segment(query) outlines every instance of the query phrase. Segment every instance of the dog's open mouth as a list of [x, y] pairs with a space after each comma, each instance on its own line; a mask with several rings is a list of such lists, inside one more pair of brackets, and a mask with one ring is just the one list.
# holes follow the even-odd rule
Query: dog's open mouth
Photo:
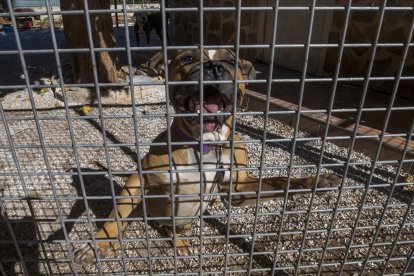
[[200, 118], [199, 118], [202, 109], [203, 115], [203, 125], [204, 131], [208, 132], [212, 132], [222, 126], [225, 120], [225, 116], [219, 113], [228, 113], [231, 109], [231, 104], [223, 99], [220, 92], [216, 88], [212, 86], [205, 86], [203, 93], [203, 101], [204, 102], [200, 103], [200, 97], [199, 93], [196, 93], [187, 98], [185, 105], [187, 112], [191, 113], [195, 113], [199, 114], [199, 116], [193, 117], [188, 117], [188, 119], [194, 123], [199, 122]]

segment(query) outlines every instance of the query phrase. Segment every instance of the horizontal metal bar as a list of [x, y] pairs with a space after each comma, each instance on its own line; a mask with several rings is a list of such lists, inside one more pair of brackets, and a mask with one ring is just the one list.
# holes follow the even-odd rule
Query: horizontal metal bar
[[[290, 138], [277, 138], [273, 139], [260, 140], [256, 139], [244, 140], [236, 141], [235, 144], [240, 144], [263, 143], [261, 142], [270, 143], [289, 143], [293, 140]], [[103, 147], [103, 143], [76, 143], [77, 146], [83, 148], [98, 148]], [[134, 143], [111, 143], [107, 145], [110, 147], [121, 148], [126, 147], [133, 147], [137, 145]], [[354, 139], [358, 140], [375, 139], [380, 137], [380, 134], [374, 134], [370, 135], [360, 134]], [[405, 133], [389, 133], [382, 135], [386, 138], [407, 138], [408, 135]], [[326, 140], [331, 141], [346, 140], [350, 140], [350, 135], [343, 135], [339, 136], [335, 136], [327, 137]], [[231, 143], [228, 141], [206, 141], [202, 143], [208, 145], [224, 146]], [[72, 148], [72, 144], [45, 144], [46, 148]], [[164, 142], [143, 142], [139, 144], [144, 147], [151, 146], [164, 146], [168, 144]], [[319, 137], [304, 137], [302, 138], [298, 138], [298, 142], [305, 142], [320, 141], [323, 139]], [[191, 141], [185, 142], [178, 141], [172, 142], [174, 146], [175, 145], [200, 145], [200, 142], [196, 141]], [[16, 143], [16, 148], [22, 149], [23, 148], [37, 148], [41, 145], [36, 144], [20, 145]], [[8, 144], [0, 145], [0, 149], [9, 149]], [[81, 118], [86, 120], [93, 119], [99, 119], [97, 118]], [[378, 162], [389, 162], [384, 160]], [[181, 115], [176, 117], [182, 117]], [[50, 120], [49, 118], [44, 120]]]
[[[315, 168], [316, 164], [295, 164], [291, 166], [289, 165], [280, 165], [274, 166], [268, 165], [264, 166], [264, 169], [276, 169], [299, 168]], [[182, 172], [199, 172], [199, 169], [181, 169], [177, 170], [173, 169], [171, 170], [143, 170], [141, 174], [173, 173]], [[372, 161], [356, 161], [354, 162], [349, 162], [349, 166], [360, 167], [368, 166], [372, 165]], [[45, 176], [49, 175], [45, 172], [37, 171], [35, 172], [25, 171], [21, 173], [24, 176]], [[233, 168], [231, 170], [235, 172], [238, 171], [256, 171], [260, 169], [259, 167], [239, 167]], [[331, 168], [343, 167], [345, 163], [343, 162], [337, 163], [329, 163], [321, 164], [321, 167]], [[77, 173], [69, 172], [65, 171], [53, 171], [53, 176], [70, 176], [77, 175]], [[111, 173], [118, 175], [128, 175], [137, 172], [134, 170], [123, 170], [125, 171], [112, 170]], [[203, 169], [207, 172], [230, 171], [230, 169], [220, 168]], [[400, 162], [396, 160], [389, 160], [391, 161], [384, 160], [376, 163], [384, 165], [389, 164], [391, 165]], [[83, 175], [106, 175], [108, 172], [82, 172]], [[16, 176], [17, 174], [13, 172], [1, 172], [0, 176]], [[409, 163], [414, 161], [414, 159], [406, 159], [402, 162]], [[389, 183], [384, 183], [385, 186], [392, 185]], [[382, 184], [375, 184], [374, 187]]]
[[[130, 114], [109, 114], [107, 115], [91, 115], [77, 116], [75, 115], [71, 116], [71, 120], [100, 119], [100, 118], [107, 119], [130, 119], [134, 116]], [[312, 109], [310, 110], [302, 110], [298, 111], [294, 110], [269, 111], [270, 115], [312, 114], [328, 113], [326, 109]], [[245, 116], [258, 115], [264, 115], [264, 112], [260, 111], [240, 111], [233, 114], [228, 112], [218, 113], [212, 113], [213, 116], [226, 115]], [[34, 120], [32, 115], [21, 114], [23, 115], [7, 115], [7, 120], [13, 121]], [[165, 118], [167, 113], [156, 113], [146, 114], [148, 113], [136, 114], [136, 118]], [[67, 120], [66, 116], [61, 116], [57, 115], [51, 116], [44, 116], [39, 115], [39, 120]], [[386, 107], [377, 107], [371, 108], [367, 107], [362, 109], [362, 112], [384, 112], [388, 110]], [[169, 115], [173, 118], [180, 117], [194, 117], [200, 115], [196, 113], [179, 113]], [[333, 109], [331, 113], [348, 113], [358, 111], [354, 108], [343, 108], [339, 109]], [[394, 107], [390, 109], [393, 111], [410, 111], [414, 110], [414, 106], [402, 106], [400, 107]], [[5, 114], [13, 112], [20, 112], [31, 111], [27, 109], [5, 109]], [[39, 108], [38, 111], [59, 110], [63, 109], [59, 107], [57, 108]], [[164, 106], [164, 102], [159, 102], [157, 103], [152, 103], [151, 106]], [[75, 105], [70, 107], [70, 109], [75, 110], [83, 106], [81, 105]], [[130, 108], [129, 104], [125, 105], [117, 105], [118, 108]], [[146, 105], [137, 104], [137, 107], [144, 106]], [[400, 134], [406, 136], [405, 132]], [[393, 134], [385, 134], [388, 135], [395, 135]], [[91, 107], [96, 106], [92, 104]]]
[[[182, 169], [163, 170], [143, 170], [141, 174], [148, 174], [171, 173], [176, 173], [180, 172], [184, 173], [199, 172], [199, 169]], [[276, 169], [301, 168], [305, 169], [310, 168], [315, 168], [316, 164], [305, 164], [303, 165], [300, 164], [296, 165], [284, 165], [274, 166], [268, 165], [263, 168], [266, 169]], [[23, 171], [22, 174], [24, 176], [48, 176], [47, 172], [35, 171], [37, 172]], [[242, 167], [237, 168], [232, 169], [233, 172], [242, 171], [257, 171], [261, 169], [258, 167]], [[52, 171], [53, 176], [70, 176], [77, 175], [76, 173], [56, 171]], [[111, 173], [118, 175], [126, 175], [136, 173], [133, 169], [132, 171], [128, 170], [122, 171], [112, 170]], [[342, 167], [346, 163], [337, 163], [333, 164], [322, 164], [321, 167], [331, 168]], [[372, 164], [372, 162], [356, 162], [348, 164], [356, 167], [365, 165], [368, 166]], [[213, 169], [215, 168], [206, 168], [205, 171], [208, 172], [226, 171], [230, 171], [230, 169], [222, 168], [224, 169], [219, 168]], [[84, 172], [83, 175], [106, 175], [108, 172]], [[16, 176], [17, 174], [13, 172], [1, 172], [0, 176]], [[388, 163], [391, 164], [395, 164], [394, 159]], [[385, 185], [392, 185], [387, 183], [382, 184]], [[389, 164], [384, 162], [380, 164]], [[411, 160], [407, 161], [410, 162]]]
[[[272, 251], [261, 251], [259, 252], [253, 252], [254, 256], [272, 255]], [[229, 253], [228, 256], [235, 257], [244, 257], [248, 256], [248, 253], [240, 252], [242, 253]], [[174, 256], [153, 256], [154, 260], [171, 260]], [[205, 258], [218, 258], [223, 257], [223, 254], [205, 254]], [[177, 256], [178, 259], [188, 259], [193, 258], [198, 256], [194, 255], [183, 255], [181, 256]], [[143, 261], [148, 260], [144, 257], [130, 257], [129, 260], [138, 261]], [[297, 250], [281, 250], [282, 254], [291, 254], [297, 253]], [[310, 249], [308, 248], [303, 250], [306, 252], [317, 252], [322, 250], [322, 248]], [[102, 258], [101, 261], [115, 261], [120, 260], [119, 258]], [[393, 261], [400, 261], [404, 260], [404, 257], [394, 257], [390, 259]], [[57, 258], [53, 261], [60, 262], [65, 262], [69, 259], [65, 258]], [[356, 264], [362, 263], [359, 261], [349, 261], [345, 264], [353, 264], [358, 263]], [[381, 259], [371, 259], [370, 262], [379, 262], [384, 261]], [[324, 263], [324, 266], [329, 266], [334, 263], [330, 262], [328, 263]], [[328, 250], [339, 250], [342, 248], [328, 248]], [[4, 259], [4, 261], [11, 261], [14, 259]], [[169, 241], [162, 239], [160, 240], [154, 240], [157, 241]], [[86, 240], [81, 242], [84, 243], [89, 242]], [[310, 265], [304, 265], [304, 267], [308, 267]], [[126, 239], [126, 241], [133, 242], [131, 241]], [[311, 266], [314, 267], [315, 265]], [[30, 261], [30, 259], [27, 260]]]
[[[55, 49], [26, 49], [22, 50], [22, 54], [29, 54], [38, 55], [55, 53]], [[101, 47], [99, 48], [93, 48], [93, 52], [127, 52], [126, 47]], [[80, 53], [91, 52], [90, 48], [60, 48], [56, 51], [59, 53]], [[142, 52], [143, 51], [153, 51], [163, 49], [159, 46], [129, 46], [130, 51]], [[239, 49], [269, 49], [272, 45], [264, 44], [241, 44]], [[313, 43], [308, 46], [311, 48], [337, 48], [341, 45], [334, 43]], [[272, 46], [279, 49], [287, 48], [287, 49], [308, 47], [304, 44], [285, 44], [276, 44]], [[370, 48], [374, 46], [370, 43], [349, 43], [344, 45], [345, 48]], [[379, 43], [376, 47], [393, 48], [402, 48], [406, 45], [402, 43]], [[186, 46], [168, 46], [168, 50], [174, 50], [197, 49], [199, 46], [190, 45]], [[206, 45], [205, 48], [210, 49], [234, 48], [234, 45]], [[19, 54], [18, 50], [0, 50], [0, 55], [17, 55]], [[414, 47], [414, 43], [410, 43], [410, 47]]]
[[[160, 12], [160, 8], [129, 8], [125, 10], [121, 9], [89, 9], [87, 14], [102, 14], [125, 13], [123, 12], [132, 13]], [[178, 8], [166, 7], [165, 9], [166, 13], [181, 12], [192, 12], [199, 11], [199, 7], [182, 7]], [[271, 6], [245, 6], [240, 8], [243, 11], [271, 11], [275, 9]], [[311, 7], [307, 6], [280, 6], [278, 11], [309, 11]], [[341, 6], [315, 6], [314, 11], [340, 11], [345, 10], [345, 7]], [[52, 15], [64, 15], [85, 14], [84, 10], [72, 10], [58, 11], [56, 10], [51, 12]], [[352, 6], [351, 11], [376, 11], [380, 10], [380, 6]], [[224, 11], [236, 11], [236, 7], [220, 7], [203, 7], [203, 11], [209, 11], [213, 12]], [[16, 12], [12, 13], [17, 17], [22, 16], [30, 16], [47, 15], [47, 11], [40, 11], [38, 12], [35, 11], [31, 12]], [[384, 8], [387, 11], [412, 11], [414, 8], [410, 6], [388, 6]], [[6, 13], [2, 12], [0, 16], [10, 17], [10, 13]]]
[[[45, 88], [60, 88], [60, 85], [44, 85], [39, 84], [35, 85], [0, 85], [0, 90], [25, 89], [29, 87], [34, 89]], [[118, 87], [122, 88], [127, 87], [132, 84], [128, 82], [118, 82], [116, 83], [99, 83], [98, 86], [103, 88], [108, 87]], [[133, 86], [162, 86], [166, 84], [162, 81], [152, 82], [133, 82]], [[68, 88], [89, 88], [96, 87], [96, 85], [89, 83], [79, 84], [69, 83], [64, 85]], [[301, 80], [297, 78], [286, 78], [282, 79], [272, 79], [272, 83], [300, 83]], [[339, 82], [360, 82], [364, 81], [364, 77], [345, 77], [341, 78], [337, 78]], [[178, 85], [196, 85], [200, 83], [197, 81], [172, 81], [168, 84], [173, 86]], [[393, 76], [385, 76], [381, 77], [370, 77], [368, 81], [393, 81], [397, 79]], [[315, 82], [333, 82], [333, 78], [309, 78], [303, 80], [308, 83]], [[265, 83], [268, 81], [260, 79], [255, 80], [242, 80], [238, 81], [239, 83], [254, 84], [261, 83]], [[207, 85], [216, 83], [231, 84], [231, 81], [204, 81], [203, 84]], [[399, 78], [402, 80], [408, 81], [414, 80], [414, 76], [403, 76]]]
[[[334, 209], [330, 208], [325, 209], [299, 210], [286, 210], [285, 215], [297, 215], [309, 213], [332, 213]], [[254, 215], [247, 213], [248, 214], [238, 213], [232, 213], [228, 214], [218, 214], [210, 215], [206, 214], [202, 216], [205, 218], [240, 218], [251, 217]], [[58, 196], [59, 200], [64, 201], [68, 201], [81, 200], [85, 198], [92, 200], [97, 200], [101, 199], [104, 200], [113, 199], [113, 197], [107, 196], [96, 197], [92, 196], [79, 197], [71, 196], [64, 197]], [[133, 197], [129, 196], [116, 196], [115, 199], [124, 199], [139, 198], [152, 199], [171, 198], [171, 195], [146, 195], [144, 196], [137, 196]], [[281, 211], [273, 212], [267, 211], [265, 212], [258, 212], [258, 216], [281, 216]], [[384, 206], [378, 205], [368, 205], [361, 208], [364, 210], [382, 210]], [[167, 220], [172, 221], [172, 217], [159, 217], [153, 216], [147, 218], [147, 220], [158, 221]], [[352, 212], [360, 210], [356, 207], [342, 207], [337, 210], [341, 212]], [[132, 218], [120, 218], [120, 221], [126, 221], [130, 222], [135, 221], [142, 221], [145, 219], [141, 217], [134, 217]], [[86, 222], [88, 218], [78, 218], [74, 219], [63, 219], [63, 221], [70, 222]], [[103, 222], [114, 221], [114, 219], [108, 218], [91, 218], [92, 221], [97, 222]], [[175, 216], [176, 220], [183, 219], [199, 219], [201, 216]], [[362, 230], [376, 229], [375, 225], [370, 226], [358, 226], [357, 229]], [[222, 193], [212, 194], [204, 194], [205, 197], [225, 196], [227, 195]], [[403, 204], [393, 204], [391, 208], [407, 208], [407, 205]], [[347, 227], [338, 227], [331, 231], [347, 231], [351, 229]], [[14, 202], [20, 200], [20, 198], [4, 198], [5, 202]], [[396, 224], [386, 224], [380, 227], [388, 228], [399, 226]], [[326, 232], [327, 229], [318, 230], [314, 229], [309, 233], [317, 233]], [[54, 201], [50, 197], [47, 199], [34, 199], [31, 201]], [[252, 195], [255, 193], [242, 192], [237, 193], [237, 195]], [[298, 234], [303, 233], [300, 231], [290, 231], [285, 234]], [[174, 196], [174, 198], [184, 198], [189, 196], [180, 195]], [[270, 236], [277, 235], [277, 233], [265, 233]], [[413, 226], [413, 223], [407, 223], [406, 226]], [[191, 197], [199, 197], [199, 195], [195, 194]], [[283, 193], [281, 190], [277, 192]]]
[[[173, 260], [174, 256], [152, 256], [153, 260], [163, 261], [169, 260]], [[198, 257], [197, 255], [177, 255], [176, 259], [192, 259]], [[131, 261], [145, 261], [148, 259], [144, 257], [126, 257], [126, 260]], [[228, 256], [231, 257], [244, 257], [248, 256], [248, 253], [229, 253]], [[100, 261], [105, 262], [110, 262], [119, 261], [119, 258], [112, 258], [106, 257], [108, 258], [100, 258]], [[223, 257], [223, 254], [205, 254], [206, 258], [218, 258]], [[253, 252], [254, 256], [272, 255], [272, 252]], [[335, 266], [341, 263], [334, 262], [324, 263], [323, 266]], [[57, 258], [53, 261], [60, 262], [66, 262], [70, 259], [64, 258]], [[348, 261], [344, 264], [360, 264], [363, 262], [357, 261]], [[394, 257], [390, 260], [395, 261], [401, 261], [405, 259], [402, 257]], [[296, 253], [295, 251], [287, 250], [280, 250], [284, 254]], [[303, 267], [317, 267], [317, 263], [313, 265], [303, 265]], [[372, 262], [379, 262], [384, 260], [372, 260]], [[313, 250], [305, 249], [304, 248], [305, 253]], [[289, 267], [279, 267], [279, 269], [286, 269]], [[82, 242], [87, 242], [86, 240]], [[217, 276], [217, 272], [216, 273]]]

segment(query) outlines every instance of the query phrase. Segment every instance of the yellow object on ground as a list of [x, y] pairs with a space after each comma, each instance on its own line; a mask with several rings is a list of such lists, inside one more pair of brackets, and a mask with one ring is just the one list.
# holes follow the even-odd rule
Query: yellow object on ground
[[411, 184], [406, 184], [408, 185], [403, 186], [403, 190], [410, 193], [414, 193], [414, 183], [413, 185], [412, 182], [414, 182], [414, 176], [410, 175], [406, 175], [404, 178], [404, 182], [409, 183], [411, 183]]
[[49, 90], [49, 88], [44, 88], [40, 89], [39, 93], [42, 94], [44, 94], [48, 92]]
[[84, 105], [81, 109], [82, 114], [84, 115], [88, 115], [90, 114], [92, 109], [91, 108], [89, 105]]

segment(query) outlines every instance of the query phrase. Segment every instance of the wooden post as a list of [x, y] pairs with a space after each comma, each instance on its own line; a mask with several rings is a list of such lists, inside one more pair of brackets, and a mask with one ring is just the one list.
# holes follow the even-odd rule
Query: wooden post
[[[90, 16], [91, 25], [94, 48], [99, 48], [114, 47], [116, 43], [112, 23], [112, 17], [110, 13], [102, 14], [69, 14], [63, 15], [64, 32], [66, 41], [68, 47], [73, 49], [80, 48], [89, 48], [88, 36], [85, 16]], [[106, 83], [112, 83], [117, 82], [117, 58], [114, 52], [105, 52], [95, 52], [99, 82]], [[76, 83], [89, 83], [94, 81], [91, 58], [90, 53], [72, 53], [72, 66], [74, 81]], [[61, 10], [84, 10], [83, 0], [60, 0]], [[88, 5], [89, 9], [110, 9], [110, 0], [88, 0]]]

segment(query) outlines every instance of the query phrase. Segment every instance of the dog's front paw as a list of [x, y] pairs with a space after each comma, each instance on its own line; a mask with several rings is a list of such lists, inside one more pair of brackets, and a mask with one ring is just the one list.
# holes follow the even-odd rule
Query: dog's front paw
[[[91, 244], [89, 243], [85, 243], [87, 244], [82, 244], [82, 246], [74, 251], [74, 254], [76, 262], [84, 265], [88, 265], [93, 261], [95, 257], [95, 253], [93, 248]], [[98, 246], [98, 248], [98, 254], [100, 251]]]
[[188, 241], [184, 240], [177, 240], [175, 241], [177, 253], [182, 256], [189, 256], [194, 254], [190, 243]]
[[341, 179], [337, 176], [336, 175], [331, 173], [329, 173], [325, 174], [319, 175], [318, 182], [316, 186], [318, 188], [331, 188], [336, 187], [341, 183]]

